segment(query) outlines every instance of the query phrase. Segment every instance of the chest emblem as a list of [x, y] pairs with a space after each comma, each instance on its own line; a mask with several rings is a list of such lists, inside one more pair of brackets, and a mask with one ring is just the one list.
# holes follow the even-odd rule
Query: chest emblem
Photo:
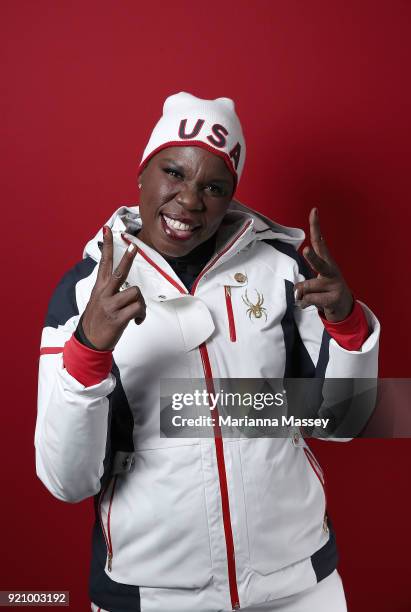
[[255, 290], [257, 296], [257, 300], [254, 305], [247, 296], [247, 289], [242, 297], [243, 302], [247, 305], [247, 313], [251, 321], [252, 315], [255, 319], [259, 319], [264, 316], [267, 321], [267, 309], [262, 306], [264, 302], [264, 296]]

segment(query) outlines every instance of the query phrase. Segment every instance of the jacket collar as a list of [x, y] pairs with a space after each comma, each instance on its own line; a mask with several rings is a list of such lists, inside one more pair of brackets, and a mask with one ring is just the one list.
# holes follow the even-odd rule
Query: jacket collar
[[[218, 252], [223, 250], [237, 234], [241, 235], [227, 251], [224, 255], [224, 261], [253, 241], [257, 240], [276, 239], [290, 244], [297, 250], [304, 240], [305, 234], [302, 229], [284, 226], [273, 221], [267, 217], [236, 200], [232, 200], [218, 232], [216, 246]], [[134, 234], [137, 229], [141, 228], [141, 218], [139, 214], [139, 206], [121, 206], [114, 212], [104, 225], [110, 226], [113, 232]], [[83, 258], [89, 256], [97, 262], [100, 258], [100, 251], [98, 245], [102, 240], [102, 225], [95, 235], [85, 246], [83, 253]], [[164, 261], [162, 257], [151, 248], [150, 253]], [[240, 229], [246, 225], [246, 229], [242, 234]], [[146, 245], [140, 244], [145, 249], [149, 249]]]
[[[230, 259], [234, 255], [258, 240], [274, 239], [291, 244], [296, 250], [306, 238], [303, 230], [281, 225], [234, 199], [229, 206], [218, 231], [216, 242], [216, 254], [205, 267], [203, 272], [213, 270]], [[181, 281], [167, 261], [156, 251], [139, 240], [135, 235], [136, 230], [141, 228], [142, 224], [138, 206], [120, 206], [111, 216], [104, 225], [111, 227], [115, 246], [114, 265], [118, 264], [119, 258], [124, 250], [125, 244], [121, 237], [122, 232], [139, 247], [146, 257], [146, 261], [151, 261], [150, 267], [155, 266], [162, 270], [180, 286]], [[103, 239], [102, 226], [96, 234], [86, 245], [83, 252], [83, 258], [88, 256], [96, 261], [100, 260], [101, 254], [99, 246]]]

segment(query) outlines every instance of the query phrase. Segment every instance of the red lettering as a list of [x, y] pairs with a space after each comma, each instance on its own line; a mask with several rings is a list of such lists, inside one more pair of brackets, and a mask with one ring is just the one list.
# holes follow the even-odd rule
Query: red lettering
[[191, 133], [187, 134], [186, 129], [187, 119], [182, 119], [180, 123], [178, 134], [181, 139], [191, 139], [196, 137], [199, 133], [204, 123], [204, 120], [200, 119], [198, 119]]
[[229, 153], [230, 158], [233, 160], [235, 169], [237, 170], [240, 158], [241, 150], [241, 146], [239, 142], [237, 142], [237, 143]]
[[219, 148], [223, 148], [226, 144], [226, 140], [225, 136], [227, 136], [228, 132], [225, 127], [219, 124], [214, 124], [211, 129], [212, 129], [213, 135], [208, 135], [207, 138], [211, 144]]

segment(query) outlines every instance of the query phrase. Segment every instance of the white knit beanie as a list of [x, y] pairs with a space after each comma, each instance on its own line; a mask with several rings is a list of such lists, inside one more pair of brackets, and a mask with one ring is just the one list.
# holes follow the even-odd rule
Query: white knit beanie
[[154, 128], [143, 154], [138, 171], [139, 175], [150, 159], [163, 148], [175, 146], [200, 146], [220, 156], [234, 176], [235, 189], [243, 170], [246, 150], [244, 137], [239, 119], [235, 111], [235, 106], [233, 100], [223, 97], [212, 100], [200, 99], [184, 91], [170, 96], [164, 102], [162, 116]]

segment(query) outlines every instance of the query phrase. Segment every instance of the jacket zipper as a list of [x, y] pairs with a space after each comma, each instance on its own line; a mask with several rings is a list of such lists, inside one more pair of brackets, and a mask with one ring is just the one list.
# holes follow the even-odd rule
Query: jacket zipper
[[327, 517], [327, 497], [325, 488], [325, 484], [323, 472], [317, 460], [311, 450], [307, 447], [303, 447], [303, 449], [310, 465], [320, 482], [323, 490], [325, 501], [325, 509], [323, 521], [323, 529], [326, 533], [329, 531]]
[[236, 342], [236, 331], [235, 322], [232, 304], [231, 293], [231, 286], [225, 286], [225, 298], [228, 318], [229, 330], [230, 339], [232, 342]]
[[[223, 441], [219, 424], [217, 407], [215, 413], [217, 417], [213, 428], [220, 488], [223, 519], [227, 556], [229, 586], [232, 610], [239, 610], [240, 606], [236, 573], [235, 554], [230, 512], [228, 490], [225, 463]], [[227, 244], [225, 248], [216, 255], [200, 273], [194, 282], [189, 293], [193, 296], [200, 280], [213, 266], [235, 243], [244, 233], [252, 222], [250, 219], [242, 228], [232, 240]], [[199, 347], [206, 384], [207, 389], [209, 393], [214, 393], [214, 387], [213, 376], [206, 344], [204, 341]], [[159, 272], [168, 281], [183, 294], [187, 293], [186, 289], [182, 287], [157, 264], [143, 252], [141, 248], [138, 249], [139, 254]], [[123, 235], [125, 242], [130, 243], [130, 241]]]
[[224, 253], [225, 254], [242, 235], [253, 221], [249, 220], [243, 227], [233, 239], [227, 244], [225, 248], [216, 255], [207, 265], [200, 273], [194, 282], [191, 289], [190, 293], [194, 294], [200, 280], [212, 267], [221, 257]]
[[[110, 525], [112, 506], [118, 475], [116, 475], [112, 481], [109, 481], [102, 493], [99, 500], [99, 511], [100, 521], [104, 538], [106, 543], [107, 550], [108, 566], [108, 571], [111, 572], [112, 570], [113, 550], [112, 545]], [[104, 527], [104, 523], [102, 518], [101, 507], [102, 501], [105, 494], [108, 489], [111, 482], [113, 482], [111, 493], [108, 510], [107, 519], [107, 532]]]
[[[235, 554], [230, 511], [223, 443], [219, 421], [218, 409], [215, 406], [214, 413], [215, 415], [213, 428], [220, 488], [223, 518], [223, 522], [226, 545], [228, 570], [230, 597], [233, 610], [239, 610], [240, 606], [236, 574]], [[204, 342], [199, 347], [206, 383], [207, 390], [209, 394], [215, 394], [212, 372], [207, 349]]]
[[[215, 411], [215, 416], [213, 428], [220, 488], [223, 518], [223, 522], [226, 544], [229, 586], [232, 609], [236, 610], [240, 609], [240, 605], [236, 573], [235, 553], [231, 520], [225, 462], [223, 440], [219, 423], [218, 410], [216, 406]], [[248, 221], [240, 231], [228, 244], [221, 252], [216, 255], [202, 271], [193, 283], [190, 293], [194, 295], [200, 280], [211, 268], [218, 260], [237, 241], [250, 225], [251, 221]], [[215, 394], [213, 376], [206, 343], [204, 342], [199, 347], [206, 382], [207, 392]], [[226, 294], [226, 305], [230, 304], [232, 314], [231, 294], [229, 296], [229, 302], [227, 302], [227, 291]], [[234, 337], [235, 339], [235, 327], [233, 327]], [[231, 332], [230, 327], [230, 339], [232, 339]], [[234, 324], [233, 316], [232, 320]]]

